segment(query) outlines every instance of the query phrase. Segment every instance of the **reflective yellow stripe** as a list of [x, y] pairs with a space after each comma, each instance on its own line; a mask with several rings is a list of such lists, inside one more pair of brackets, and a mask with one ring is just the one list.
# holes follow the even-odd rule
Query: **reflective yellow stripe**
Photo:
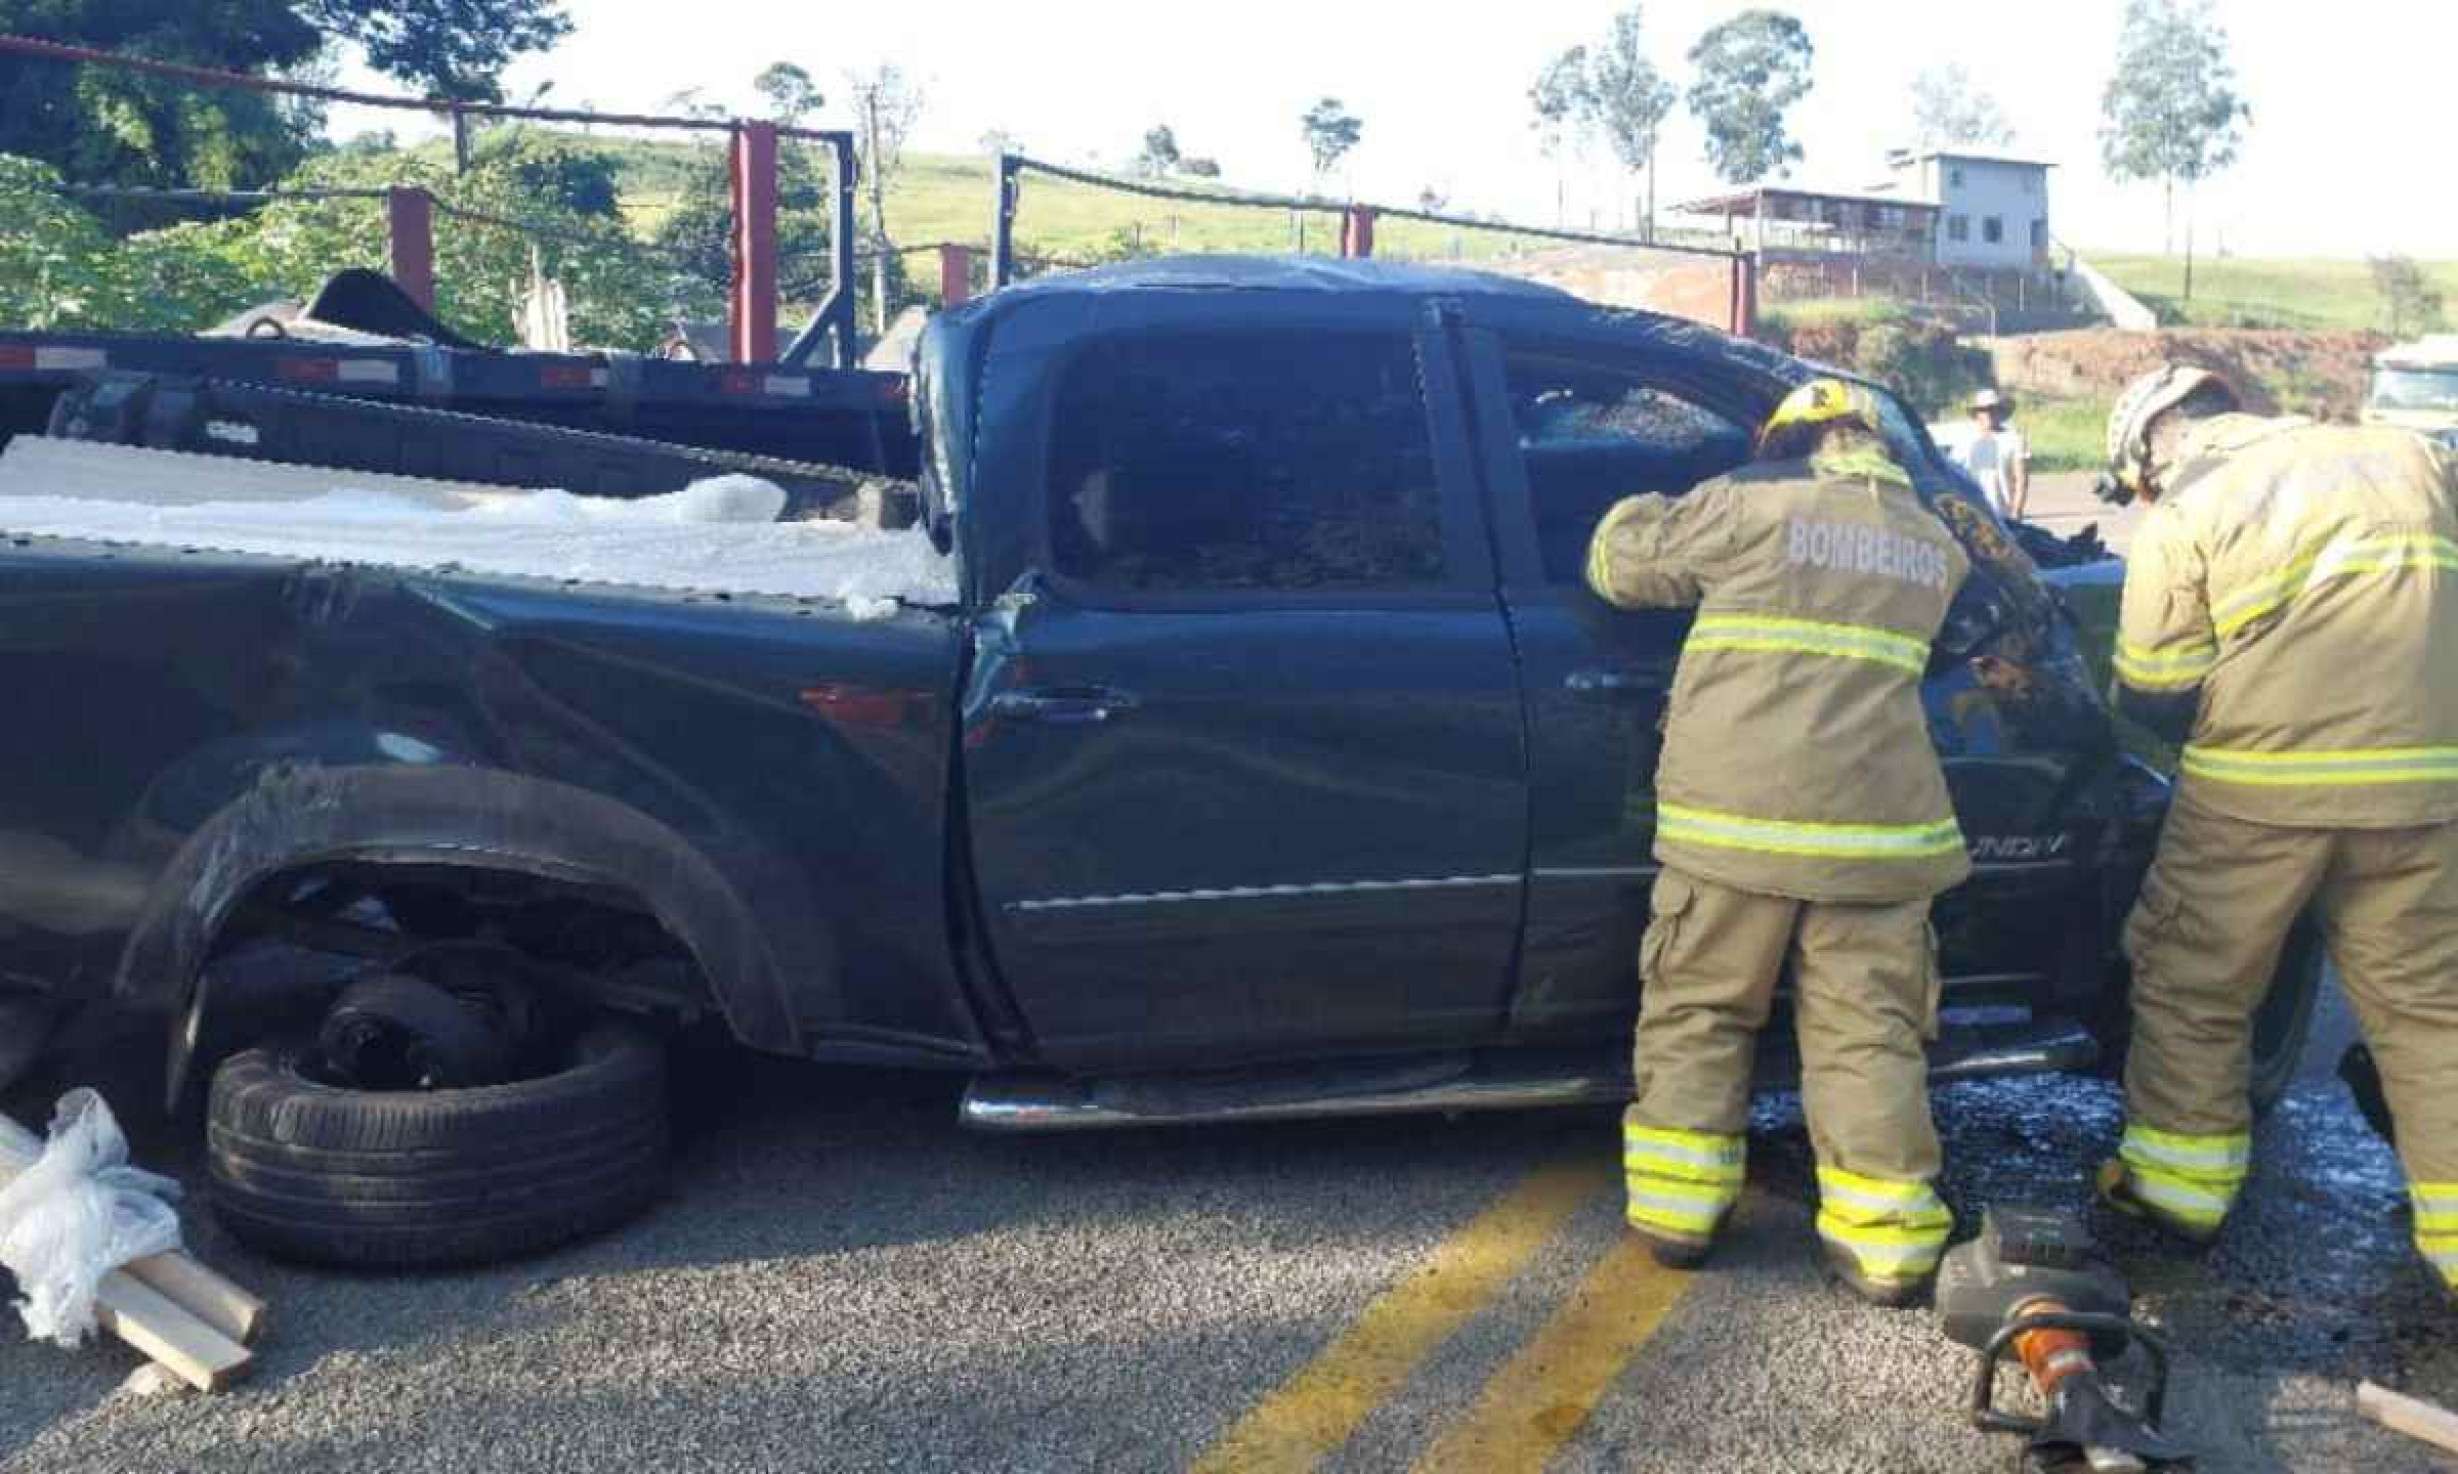
[[2180, 689], [2199, 684], [2216, 664], [2216, 643], [2202, 642], [2163, 650], [2120, 640], [2113, 660], [2117, 674], [2126, 684], [2139, 689]]
[[1960, 852], [1965, 846], [1958, 824], [1950, 817], [1933, 823], [1908, 825], [1856, 825], [1762, 819], [1670, 804], [1658, 804], [1658, 833], [1661, 838], [1711, 847], [1768, 853], [1841, 858], [1919, 859]]
[[1644, 1168], [1655, 1174], [1699, 1183], [1738, 1184], [1745, 1179], [1745, 1145], [1742, 1136], [1684, 1131], [1676, 1128], [1655, 1128], [1624, 1123], [1624, 1162], [1626, 1169]]
[[1916, 1225], [1951, 1222], [1950, 1214], [1927, 1181], [1879, 1179], [1822, 1166], [1816, 1171], [1822, 1206], [1843, 1221], [1866, 1226], [1894, 1222]]
[[2295, 559], [2278, 572], [2252, 582], [2214, 609], [2214, 629], [2224, 636], [2279, 609], [2320, 582], [2345, 575], [2427, 569], [2458, 569], [2458, 543], [2434, 533], [2384, 535], [2335, 541]]
[[2125, 1127], [2120, 1146], [2120, 1157], [2130, 1164], [2176, 1169], [2188, 1175], [2209, 1177], [2244, 1176], [2250, 1157], [2250, 1133], [2202, 1135], [2170, 1132], [2131, 1121]]
[[1625, 1152], [1623, 1164], [1626, 1173], [1632, 1176], [1645, 1175], [1667, 1181], [1694, 1184], [1719, 1190], [1737, 1192], [1745, 1178], [1742, 1169], [1737, 1166], [1729, 1169], [1683, 1161], [1641, 1149], [1633, 1149]]
[[2458, 1246], [2458, 1183], [2416, 1182], [2409, 1185], [2414, 1204], [2415, 1228], [2419, 1238], [2428, 1235], [2450, 1235], [2453, 1248]]
[[2184, 772], [2216, 781], [2254, 786], [2362, 786], [2430, 782], [2458, 782], [2458, 746], [2447, 746], [2275, 752], [2216, 748], [2191, 743], [2183, 749], [2181, 765]]
[[1739, 1194], [1719, 1197], [1710, 1201], [1697, 1201], [1665, 1191], [1661, 1184], [1632, 1182], [1623, 1216], [1635, 1223], [1703, 1237], [1714, 1231]]
[[1737, 1199], [1739, 1188], [1737, 1184], [1714, 1184], [1672, 1179], [1642, 1170], [1631, 1170], [1625, 1185], [1633, 1192], [1644, 1190], [1670, 1203], [1719, 1207]]
[[1941, 1248], [1950, 1231], [1951, 1220], [1934, 1225], [1913, 1227], [1855, 1224], [1840, 1221], [1821, 1213], [1818, 1225], [1820, 1233], [1827, 1238], [1858, 1248], [1934, 1251]]
[[2458, 1289], [2458, 1233], [2419, 1232], [2415, 1236], [2415, 1242], [2421, 1255], [2435, 1267], [2446, 1283]]
[[1630, 510], [1637, 505], [1635, 498], [1619, 503], [1607, 513], [1591, 536], [1585, 570], [1589, 588], [1600, 597], [1609, 597], [1612, 556], [1607, 537], [1634, 513]]
[[1684, 649], [1798, 653], [1864, 660], [1919, 675], [1925, 670], [1929, 652], [1928, 642], [1883, 628], [1775, 617], [1709, 614], [1696, 619]]
[[1952, 1215], [1927, 1181], [1877, 1178], [1822, 1165], [1816, 1172], [1821, 1202], [1815, 1223], [1820, 1236], [1849, 1252], [1863, 1274], [1880, 1279], [1919, 1278], [1933, 1271], [1953, 1226]]
[[2251, 1137], [2245, 1133], [2203, 1135], [2171, 1132], [2129, 1122], [2120, 1141], [2119, 1157], [2126, 1171], [2126, 1188], [2137, 1201], [2194, 1228], [2215, 1228], [2223, 1221], [2248, 1171]]
[[2138, 1200], [2188, 1224], [2212, 1229], [2222, 1222], [2233, 1202], [2233, 1189], [2224, 1190], [2159, 1169], [2129, 1164], [2127, 1190]]
[[1883, 1280], [1918, 1279], [1932, 1272], [1941, 1258], [1951, 1224], [1925, 1229], [1885, 1229], [1839, 1224], [1822, 1212], [1816, 1225], [1821, 1238], [1845, 1250], [1866, 1277]]

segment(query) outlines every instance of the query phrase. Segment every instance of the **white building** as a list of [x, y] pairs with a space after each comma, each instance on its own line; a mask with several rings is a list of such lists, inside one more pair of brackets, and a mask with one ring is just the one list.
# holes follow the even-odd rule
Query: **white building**
[[2048, 163], [1976, 149], [1914, 151], [1893, 156], [1894, 188], [1910, 199], [1934, 202], [1939, 208], [1934, 245], [1935, 259], [1942, 265], [2021, 270], [2045, 269], [2049, 262], [2051, 235], [2048, 199]]

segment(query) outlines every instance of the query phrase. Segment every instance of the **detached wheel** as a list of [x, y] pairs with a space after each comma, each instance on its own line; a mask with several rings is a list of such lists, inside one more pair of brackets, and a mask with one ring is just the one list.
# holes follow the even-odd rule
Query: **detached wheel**
[[403, 1268], [481, 1262], [534, 1252], [611, 1226], [643, 1210], [662, 1190], [669, 1156], [664, 1053], [653, 1037], [630, 1025], [604, 1022], [583, 1032], [568, 1049], [560, 1071], [540, 1078], [467, 1089], [363, 1091], [327, 1082], [312, 1041], [253, 1048], [229, 1058], [213, 1077], [208, 1109], [209, 1176], [216, 1214], [239, 1240], [275, 1256], [350, 1267]]

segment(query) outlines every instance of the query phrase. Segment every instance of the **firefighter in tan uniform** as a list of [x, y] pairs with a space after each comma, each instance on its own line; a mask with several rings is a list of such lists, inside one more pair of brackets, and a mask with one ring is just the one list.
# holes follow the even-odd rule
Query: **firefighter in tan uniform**
[[1651, 494], [1623, 500], [1601, 522], [1591, 544], [1587, 581], [1620, 608], [1699, 606], [1676, 673], [1657, 784], [1656, 879], [1639, 966], [1644, 986], [1635, 1053], [1636, 1095], [1623, 1124], [1628, 1220], [1667, 1264], [1696, 1265], [1742, 1189], [1753, 1046], [1783, 972], [1794, 973], [1805, 1110], [1819, 1165], [1819, 1236], [1840, 1279], [1865, 1297], [1891, 1305], [1915, 1299], [1933, 1273], [1953, 1221], [1931, 1185], [1942, 1161], [1928, 1106], [1923, 1040], [1934, 1032], [1937, 982], [1928, 904], [1970, 869], [1918, 694], [1935, 634], [1969, 564], [1884, 448], [1875, 398], [1864, 388], [1828, 378], [1795, 390], [1767, 421], [1755, 464], [1673, 499]]
[[2312, 905], [2383, 1078], [2415, 1207], [2416, 1243], [2447, 1285], [2458, 1290], [2458, 822], [2458, 467], [2430, 441], [2409, 432], [2247, 416], [2226, 384], [2199, 369], [2169, 367], [2139, 380], [2118, 403], [2110, 425], [2111, 500], [2138, 494], [2154, 504], [2130, 551], [2116, 660], [2119, 707], [2183, 744], [2177, 793], [2124, 943], [2134, 966], [2134, 1017], [2123, 1141], [2099, 1179], [2109, 1201], [2199, 1242], [2215, 1235], [2248, 1173], [2250, 1019], [2268, 989], [2291, 923]]

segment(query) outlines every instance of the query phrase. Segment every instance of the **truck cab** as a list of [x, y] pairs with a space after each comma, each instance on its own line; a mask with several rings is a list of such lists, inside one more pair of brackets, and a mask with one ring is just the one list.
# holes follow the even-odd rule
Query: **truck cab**
[[2414, 429], [2448, 440], [2458, 438], [2458, 335], [2435, 335], [2387, 349], [2375, 355], [2361, 417], [2363, 423]]

